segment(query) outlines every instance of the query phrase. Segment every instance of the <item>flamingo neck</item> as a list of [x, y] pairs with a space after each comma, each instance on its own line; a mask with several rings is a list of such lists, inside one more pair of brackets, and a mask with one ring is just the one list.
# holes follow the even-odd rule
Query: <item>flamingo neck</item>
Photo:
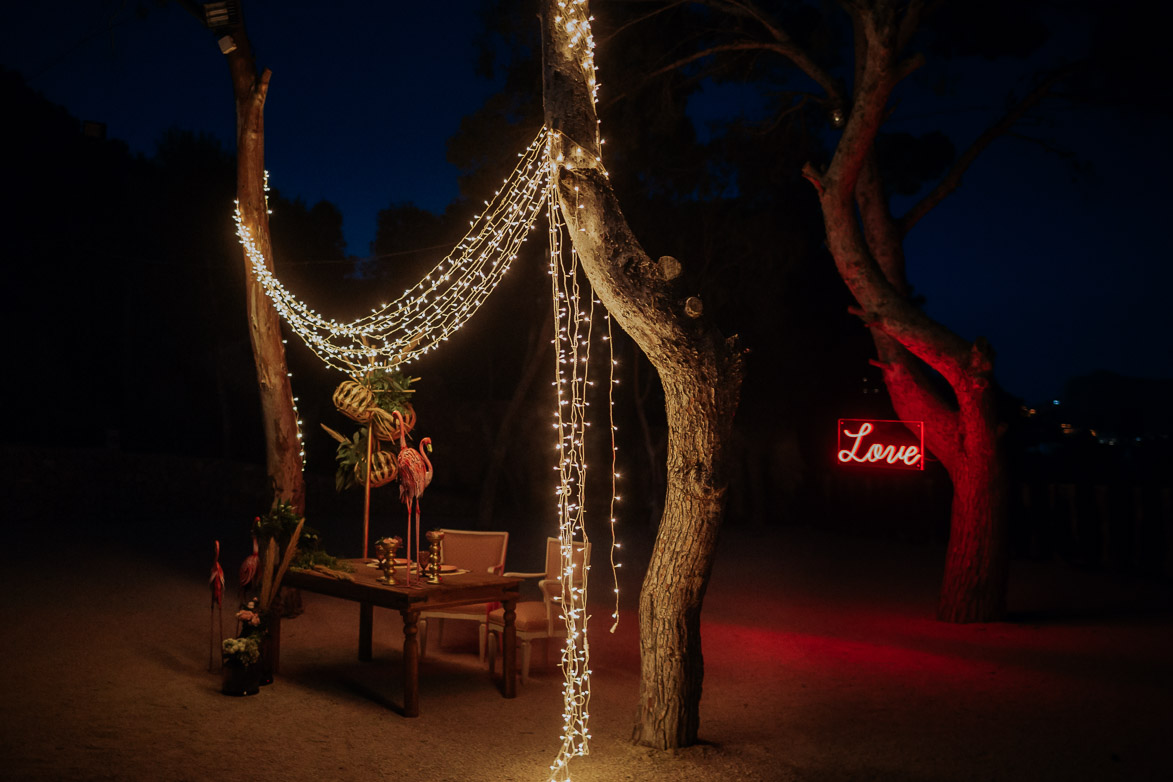
[[429, 482], [433, 472], [433, 467], [426, 453], [426, 447], [431, 444], [430, 437], [421, 440], [419, 444], [419, 453], [426, 467], [426, 477]]
[[398, 428], [400, 433], [400, 443], [401, 449], [405, 449], [407, 447], [405, 438], [406, 430], [402, 414], [396, 409], [392, 414], [398, 424]]

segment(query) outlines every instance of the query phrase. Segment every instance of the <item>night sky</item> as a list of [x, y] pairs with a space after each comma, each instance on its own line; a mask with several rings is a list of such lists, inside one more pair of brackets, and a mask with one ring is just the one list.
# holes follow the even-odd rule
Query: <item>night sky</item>
[[[1074, 152], [1080, 167], [1031, 143], [1012, 138], [999, 141], [971, 168], [962, 188], [916, 227], [908, 242], [909, 278], [927, 300], [927, 311], [967, 338], [986, 335], [998, 351], [998, 376], [1007, 390], [1036, 404], [1058, 397], [1065, 379], [1101, 369], [1142, 377], [1173, 377], [1173, 354], [1165, 335], [1166, 298], [1173, 284], [1173, 241], [1164, 226], [1172, 205], [1166, 184], [1173, 169], [1168, 142], [1173, 126], [1167, 104], [1159, 111], [1084, 109], [1066, 112], [1031, 133], [1048, 137]], [[497, 86], [475, 72], [475, 37], [481, 25], [477, 2], [415, 3], [251, 1], [244, 8], [259, 65], [274, 71], [266, 112], [267, 167], [281, 193], [314, 203], [323, 198], [340, 206], [350, 254], [367, 255], [378, 210], [400, 201], [439, 211], [457, 196], [457, 170], [445, 161], [445, 142]], [[0, 63], [21, 73], [31, 86], [81, 119], [106, 123], [109, 137], [126, 140], [134, 151], [150, 155], [161, 132], [170, 127], [212, 133], [231, 149], [234, 121], [229, 73], [211, 34], [179, 6], [149, 4], [145, 17], [120, 3], [70, 1], [10, 7], [0, 39]], [[952, 66], [966, 88], [941, 96], [913, 93], [889, 125], [893, 129], [942, 128], [963, 147], [997, 111], [1027, 65], [978, 62]], [[707, 103], [714, 114], [737, 110], [736, 102], [719, 95]]]

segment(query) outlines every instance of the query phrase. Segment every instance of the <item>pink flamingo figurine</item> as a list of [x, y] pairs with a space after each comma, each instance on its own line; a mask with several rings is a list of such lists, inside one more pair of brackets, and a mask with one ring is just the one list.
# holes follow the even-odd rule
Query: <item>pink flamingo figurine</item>
[[216, 638], [216, 618], [217, 610], [221, 610], [220, 633], [222, 644], [222, 600], [225, 578], [223, 570], [219, 562], [220, 545], [218, 539], [214, 543], [215, 555], [209, 581], [211, 592], [211, 617], [210, 640], [209, 672], [213, 670], [213, 666]]
[[257, 538], [254, 534], [252, 537], [252, 553], [242, 563], [239, 570], [239, 584], [242, 598], [247, 587], [253, 582], [259, 563], [259, 551]]
[[[392, 413], [397, 422], [400, 434], [400, 451], [398, 455], [400, 498], [408, 509], [407, 558], [407, 579], [410, 586], [412, 564], [418, 562], [419, 548], [419, 531], [420, 523], [419, 498], [433, 478], [433, 468], [423, 451], [431, 449], [431, 438], [424, 438], [419, 442], [420, 450], [409, 448], [406, 443], [406, 429], [402, 416], [397, 410]], [[412, 524], [413, 506], [415, 521], [415, 555], [412, 554]]]

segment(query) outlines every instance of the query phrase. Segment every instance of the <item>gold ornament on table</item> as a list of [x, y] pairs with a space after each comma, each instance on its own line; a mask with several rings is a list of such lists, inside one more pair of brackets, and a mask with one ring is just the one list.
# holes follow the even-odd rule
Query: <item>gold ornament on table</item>
[[435, 584], [441, 583], [440, 568], [441, 562], [440, 545], [445, 533], [440, 530], [431, 530], [426, 533], [426, 537], [430, 544], [428, 562], [426, 574], [426, 579], [428, 583]]
[[374, 542], [378, 558], [378, 566], [385, 575], [377, 580], [388, 585], [398, 585], [394, 576], [395, 554], [402, 545], [402, 539], [397, 537], [385, 537]]

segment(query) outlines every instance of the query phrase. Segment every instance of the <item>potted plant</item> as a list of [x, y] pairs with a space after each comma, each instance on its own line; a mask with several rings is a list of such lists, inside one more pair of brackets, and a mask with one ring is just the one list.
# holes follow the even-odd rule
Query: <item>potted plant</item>
[[260, 680], [260, 662], [261, 658], [259, 638], [253, 634], [245, 636], [225, 639], [222, 643], [222, 683], [221, 692], [226, 695], [239, 696], [253, 695], [259, 692]]
[[[257, 659], [253, 665], [260, 685], [273, 682], [272, 633], [278, 631], [280, 619], [285, 608], [277, 598], [282, 580], [298, 551], [298, 545], [305, 527], [305, 519], [297, 514], [289, 503], [280, 502], [265, 515], [256, 517], [252, 526], [254, 553], [244, 561], [240, 570], [240, 584], [242, 593], [253, 592], [235, 615], [239, 624], [234, 649], [244, 649], [240, 644], [255, 647]], [[316, 539], [316, 534], [311, 532], [310, 536]], [[238, 657], [250, 656], [242, 653]]]

